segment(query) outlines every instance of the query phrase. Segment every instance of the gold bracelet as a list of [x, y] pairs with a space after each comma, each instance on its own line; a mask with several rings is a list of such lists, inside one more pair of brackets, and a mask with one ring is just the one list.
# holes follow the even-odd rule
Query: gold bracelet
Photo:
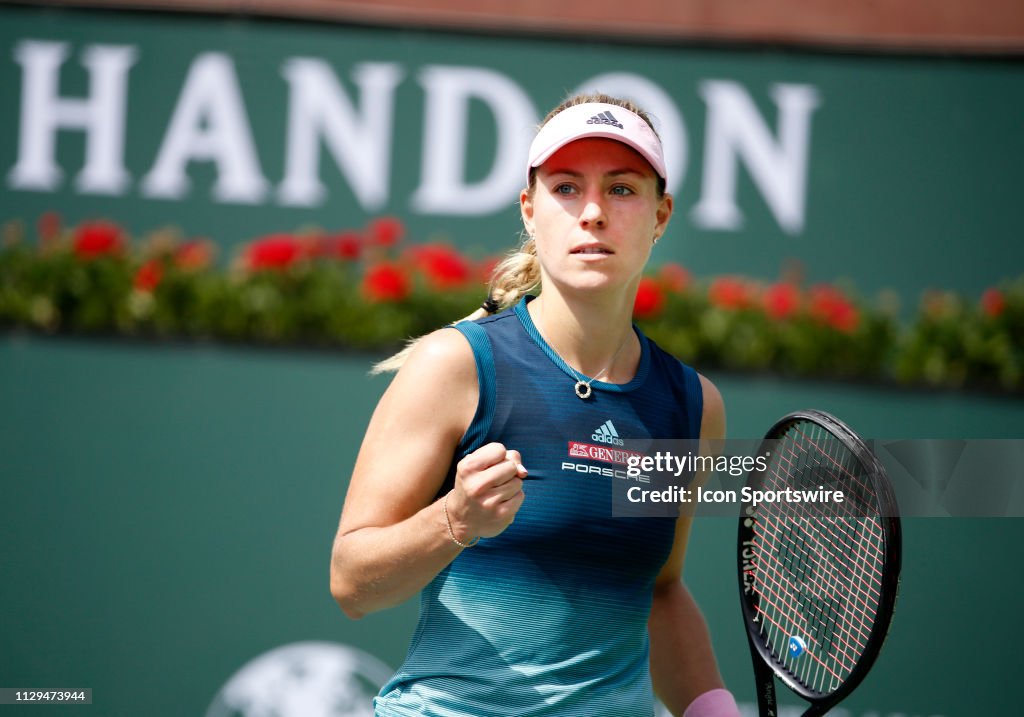
[[451, 491], [446, 495], [443, 501], [443, 509], [446, 520], [447, 528], [450, 539], [457, 545], [463, 548], [467, 548], [475, 546], [480, 541], [480, 537], [476, 537], [467, 544], [462, 542], [457, 539], [453, 531], [447, 507], [447, 500]]

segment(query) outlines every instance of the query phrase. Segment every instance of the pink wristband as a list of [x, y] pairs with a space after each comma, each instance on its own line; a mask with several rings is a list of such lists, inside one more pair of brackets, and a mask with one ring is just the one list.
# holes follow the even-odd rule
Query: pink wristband
[[687, 708], [682, 717], [740, 717], [740, 712], [733, 696], [727, 689], [717, 688], [706, 692], [698, 696]]

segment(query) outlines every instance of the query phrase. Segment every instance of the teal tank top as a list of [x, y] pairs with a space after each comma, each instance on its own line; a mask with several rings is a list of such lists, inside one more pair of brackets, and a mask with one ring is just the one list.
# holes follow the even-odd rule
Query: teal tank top
[[662, 350], [637, 330], [643, 354], [635, 378], [624, 386], [594, 381], [590, 398], [582, 401], [574, 392], [575, 374], [540, 336], [526, 309], [530, 296], [513, 308], [482, 320], [456, 324], [473, 348], [481, 391], [476, 413], [458, 448], [441, 495], [453, 486], [455, 462], [492, 440], [519, 451], [531, 476], [524, 483], [525, 500], [513, 523], [501, 534], [465, 550], [422, 591], [420, 617], [404, 663], [373, 701], [379, 717], [650, 717], [653, 713], [647, 630], [654, 580], [673, 546], [674, 518], [612, 518], [612, 482], [627, 480], [624, 464], [614, 462], [614, 447], [625, 438], [698, 438], [702, 411], [702, 392], [696, 372]]

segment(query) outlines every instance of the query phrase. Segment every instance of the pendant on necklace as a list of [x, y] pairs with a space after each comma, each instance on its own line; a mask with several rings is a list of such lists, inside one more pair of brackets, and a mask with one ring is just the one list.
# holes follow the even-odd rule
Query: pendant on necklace
[[581, 399], [586, 400], [591, 396], [592, 390], [590, 384], [579, 379], [575, 384], [574, 388], [576, 395]]

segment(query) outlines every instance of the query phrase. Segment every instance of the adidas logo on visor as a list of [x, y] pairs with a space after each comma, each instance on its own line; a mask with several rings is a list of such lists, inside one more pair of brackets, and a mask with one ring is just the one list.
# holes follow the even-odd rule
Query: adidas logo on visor
[[624, 442], [619, 436], [610, 419], [596, 429], [592, 436], [592, 440], [598, 442], [612, 445], [623, 446]]
[[614, 117], [610, 111], [606, 111], [591, 117], [587, 122], [587, 124], [601, 124], [614, 126], [620, 129], [624, 129], [623, 125]]

